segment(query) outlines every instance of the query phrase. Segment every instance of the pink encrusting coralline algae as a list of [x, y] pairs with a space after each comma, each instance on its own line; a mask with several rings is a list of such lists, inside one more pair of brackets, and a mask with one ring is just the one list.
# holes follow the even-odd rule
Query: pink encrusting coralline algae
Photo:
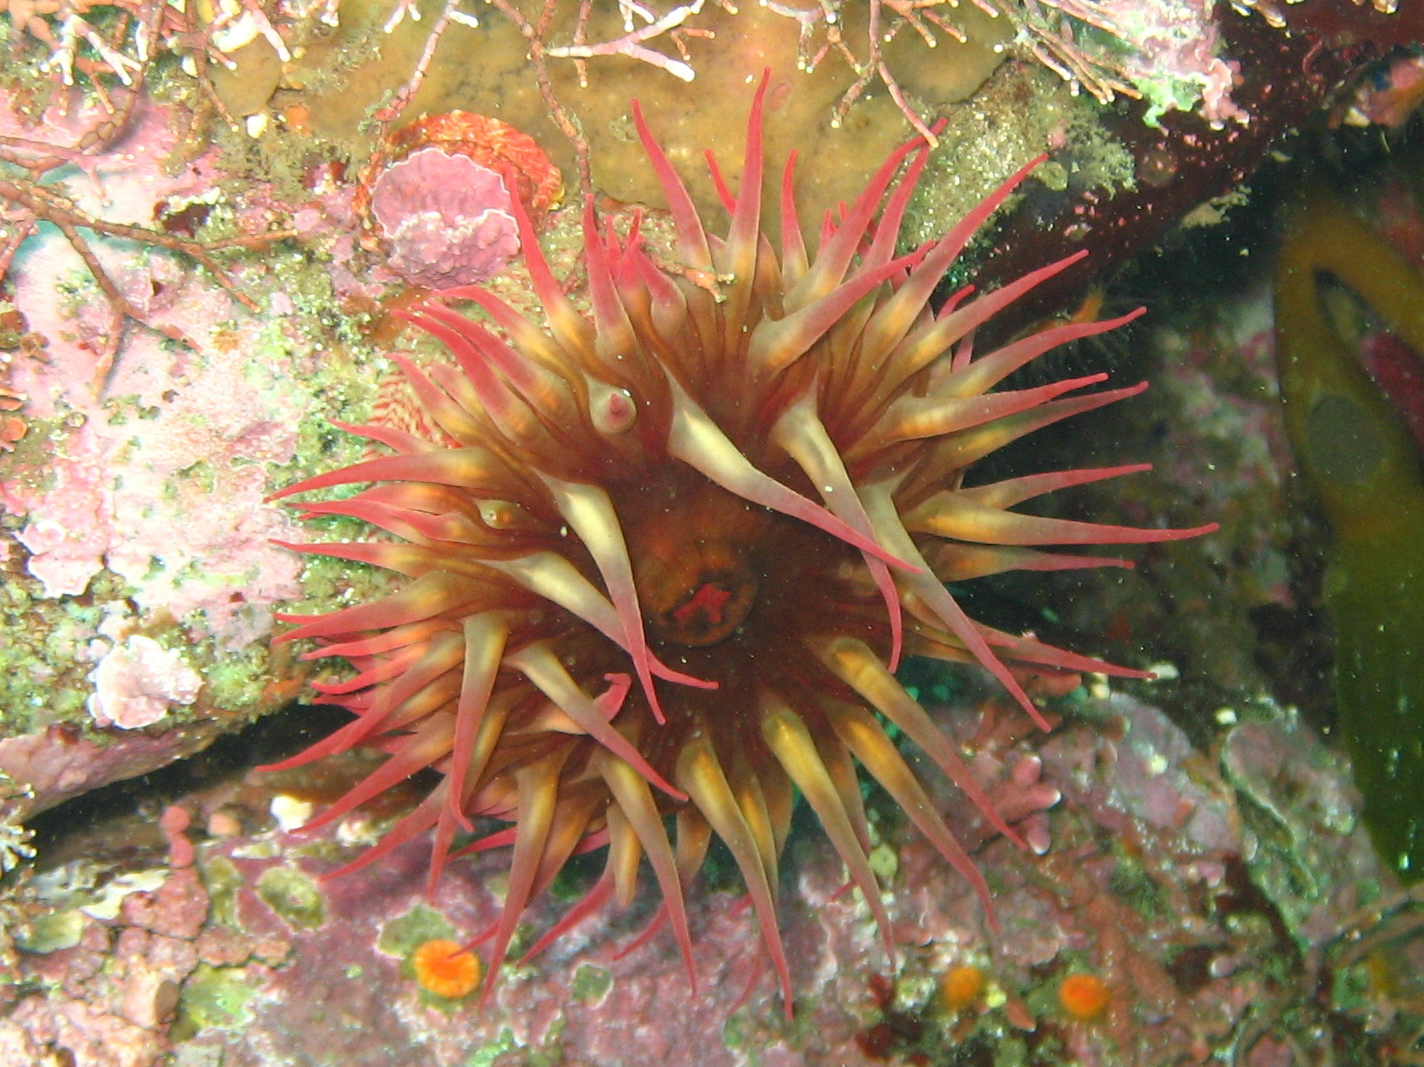
[[202, 685], [202, 677], [185, 663], [181, 654], [165, 648], [151, 638], [131, 633], [124, 642], [116, 645], [101, 658], [91, 676], [95, 689], [88, 702], [90, 714], [99, 725], [111, 725], [125, 729], [137, 729], [163, 720], [172, 705], [192, 705]]
[[510, 211], [510, 194], [501, 175], [465, 156], [450, 154], [437, 147], [424, 147], [386, 169], [373, 183], [370, 206], [379, 233], [389, 246], [388, 266], [411, 283], [436, 289], [483, 282], [499, 273], [520, 248], [515, 221]]

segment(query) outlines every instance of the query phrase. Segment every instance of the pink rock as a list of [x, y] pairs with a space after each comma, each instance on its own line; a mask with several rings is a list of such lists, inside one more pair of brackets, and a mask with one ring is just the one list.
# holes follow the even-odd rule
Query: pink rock
[[417, 151], [384, 171], [372, 186], [371, 210], [383, 237], [390, 247], [390, 267], [412, 283], [436, 289], [485, 281], [500, 272], [519, 248], [516, 224], [510, 212], [510, 195], [500, 174], [461, 155], [450, 155], [435, 146]]
[[192, 867], [184, 867], [173, 871], [156, 891], [134, 893], [124, 898], [121, 909], [124, 920], [134, 928], [152, 932], [173, 939], [191, 940], [199, 934], [208, 915], [209, 899], [200, 877]]
[[102, 1011], [80, 1001], [65, 1001], [53, 1010], [58, 1027], [58, 1036], [53, 1044], [69, 1053], [68, 1061], [79, 1067], [152, 1067], [162, 1048], [162, 1040], [156, 1033], [134, 1024], [119, 1016]]
[[191, 824], [191, 817], [181, 806], [171, 805], [165, 809], [160, 819], [160, 826], [169, 844], [169, 860], [172, 867], [179, 868], [192, 866], [195, 855], [192, 842], [183, 833]]
[[115, 781], [146, 773], [204, 748], [221, 729], [217, 723], [206, 726], [192, 724], [154, 737], [142, 733], [110, 740], [103, 744], [79, 737], [73, 728], [55, 725], [32, 734], [0, 739], [0, 770], [27, 786], [30, 794], [16, 802], [19, 818], [47, 809], [90, 790]]
[[123, 931], [115, 947], [112, 974], [121, 982], [116, 1000], [117, 1014], [129, 1023], [150, 1031], [158, 1031], [171, 1017], [177, 1005], [178, 989], [182, 982], [198, 965], [197, 949], [187, 941], [153, 934], [132, 927]]
[[0, 1020], [0, 1062], [13, 1063], [40, 1063], [41, 1050], [21, 1026], [12, 1021]]
[[27, 564], [30, 574], [43, 583], [45, 597], [83, 595], [91, 579], [103, 569], [103, 555], [111, 545], [112, 496], [107, 490], [103, 447], [93, 432], [86, 426], [72, 434], [65, 455], [55, 457], [48, 468], [49, 487], [35, 499], [21, 483], [0, 485], [0, 508], [13, 514], [29, 514], [28, 524], [15, 537], [31, 554]]

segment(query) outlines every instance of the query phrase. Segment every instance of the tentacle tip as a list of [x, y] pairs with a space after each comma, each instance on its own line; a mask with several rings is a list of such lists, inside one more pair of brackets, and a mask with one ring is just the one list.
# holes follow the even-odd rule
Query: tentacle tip
[[1212, 534], [1220, 531], [1220, 524], [1216, 522], [1211, 522], [1202, 525], [1193, 527], [1158, 530], [1149, 531], [1152, 535], [1151, 540], [1160, 543], [1187, 540]]
[[495, 979], [498, 967], [493, 965], [485, 982], [477, 1003], [477, 1009], [482, 1015], [487, 1008], [490, 998], [492, 995], [496, 984]]
[[1054, 727], [1027, 695], [1023, 695], [1019, 701], [1020, 705], [1038, 729], [1045, 733], [1051, 732]]
[[999, 922], [996, 910], [993, 906], [992, 901], [986, 897], [983, 902], [985, 910], [985, 917], [991, 931], [996, 937], [1002, 935], [1002, 928]]

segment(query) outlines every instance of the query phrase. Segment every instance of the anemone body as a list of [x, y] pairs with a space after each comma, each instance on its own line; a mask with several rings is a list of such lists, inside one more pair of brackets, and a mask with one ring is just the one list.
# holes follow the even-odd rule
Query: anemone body
[[[1055, 346], [1131, 319], [1053, 327], [983, 355], [970, 352], [974, 328], [1069, 261], [1054, 264], [995, 292], [932, 310], [931, 291], [972, 233], [1023, 178], [1021, 171], [941, 240], [897, 256], [899, 223], [927, 151], [916, 141], [901, 148], [810, 248], [792, 203], [793, 156], [781, 177], [779, 252], [761, 229], [763, 83], [753, 102], [739, 194], [717, 181], [730, 221], [724, 237], [710, 234], [634, 105], [637, 127], [676, 224], [678, 265], [670, 269], [645, 250], [636, 226], [621, 236], [584, 207], [589, 315], [577, 309], [554, 281], [526, 218], [520, 217], [522, 247], [547, 322], [535, 325], [480, 288], [451, 289], [410, 316], [449, 348], [456, 365], [402, 368], [435, 429], [427, 438], [376, 426], [346, 427], [390, 448], [391, 454], [300, 482], [279, 495], [371, 483], [350, 498], [302, 505], [308, 514], [355, 515], [395, 539], [291, 547], [386, 567], [410, 580], [386, 598], [298, 621], [286, 638], [316, 638], [315, 656], [347, 657], [356, 675], [323, 690], [355, 719], [289, 765], [370, 743], [388, 750], [387, 762], [320, 817], [327, 823], [422, 767], [441, 771], [438, 786], [357, 865], [433, 829], [432, 884], [457, 837], [486, 817], [509, 824], [470, 847], [512, 847], [509, 889], [489, 950], [497, 964], [524, 909], [576, 852], [607, 846], [606, 873], [540, 945], [612, 897], [627, 905], [645, 857], [663, 896], [657, 925], [670, 925], [692, 974], [685, 894], [715, 833], [739, 864], [789, 1011], [791, 985], [776, 918], [778, 867], [798, 792], [815, 812], [890, 942], [872, 869], [856, 766], [875, 778], [989, 905], [986, 885], [886, 733], [891, 723], [931, 758], [1006, 835], [1013, 836], [943, 734], [892, 675], [904, 653], [983, 665], [1042, 723], [1010, 669], [1126, 671], [969, 620], [944, 584], [1003, 571], [1124, 564], [1036, 547], [1168, 540], [1198, 532], [1099, 526], [1020, 514], [1013, 507], [1045, 492], [1142, 468], [1059, 471], [965, 489], [964, 471], [979, 458], [1034, 429], [1135, 393], [1137, 388], [1079, 394], [1103, 375], [1018, 391], [993, 391], [1008, 374]], [[452, 299], [478, 304], [485, 324], [448, 308]]]

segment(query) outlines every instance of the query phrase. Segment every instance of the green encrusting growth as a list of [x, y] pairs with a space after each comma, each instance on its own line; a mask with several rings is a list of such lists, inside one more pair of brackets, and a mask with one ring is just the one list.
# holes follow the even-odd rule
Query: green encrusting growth
[[271, 867], [263, 872], [257, 883], [257, 895], [276, 913], [293, 928], [316, 929], [326, 921], [326, 907], [319, 884], [312, 878], [295, 867]]
[[1406, 426], [1357, 357], [1347, 301], [1330, 299], [1337, 283], [1370, 307], [1372, 321], [1419, 353], [1424, 353], [1424, 277], [1335, 199], [1316, 190], [1293, 213], [1283, 246], [1276, 281], [1276, 336], [1287, 429], [1301, 467], [1332, 528], [1333, 540], [1324, 594], [1336, 632], [1336, 685], [1341, 729], [1350, 748], [1357, 783], [1365, 798], [1365, 817], [1384, 858], [1409, 882], [1424, 876], [1424, 485], [1419, 452]]

